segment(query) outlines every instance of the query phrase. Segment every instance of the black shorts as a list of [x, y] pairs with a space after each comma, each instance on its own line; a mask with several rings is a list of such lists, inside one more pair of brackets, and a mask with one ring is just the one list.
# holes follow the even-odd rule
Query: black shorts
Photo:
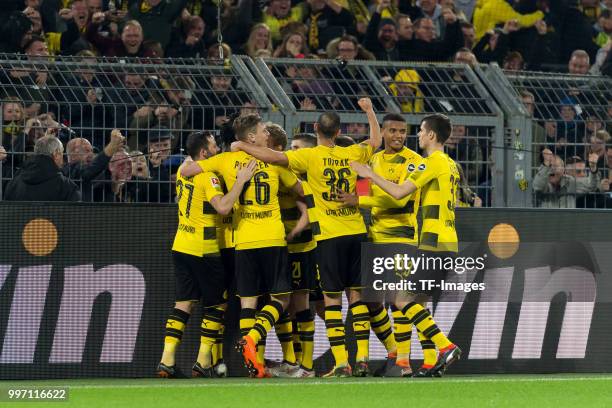
[[176, 279], [176, 301], [200, 301], [204, 307], [218, 305], [226, 302], [225, 289], [226, 274], [220, 256], [209, 256], [199, 257], [175, 251], [172, 251], [172, 256]]
[[[318, 268], [318, 266], [315, 262], [315, 280], [314, 289], [310, 292], [309, 301], [312, 302], [322, 301], [325, 299], [324, 298], [321, 286], [320, 274]], [[315, 253], [315, 260], [316, 258], [316, 251]]]
[[442, 281], [446, 279], [449, 271], [444, 268], [444, 260], [448, 258], [455, 258], [457, 254], [450, 252], [437, 252], [420, 249], [416, 251], [416, 256], [424, 259], [427, 263], [421, 267], [408, 277], [407, 280], [414, 283], [417, 290], [412, 292], [416, 294], [423, 294], [434, 297], [438, 295], [441, 290], [440, 285]]
[[291, 281], [287, 266], [287, 260], [288, 254], [287, 247], [267, 247], [262, 248], [239, 250], [235, 250], [235, 272], [237, 295], [241, 297], [252, 297], [267, 294], [282, 294], [291, 292]]
[[314, 290], [316, 279], [316, 262], [314, 249], [310, 251], [297, 253], [289, 253], [288, 258], [288, 265], [292, 283], [292, 291], [304, 290], [309, 291]]
[[235, 269], [235, 248], [226, 248], [220, 249], [221, 259], [223, 264], [224, 270], [228, 272], [225, 274], [226, 278], [225, 283], [225, 287], [229, 293], [235, 293], [236, 290], [235, 285], [234, 273]]
[[320, 275], [322, 289], [324, 293], [340, 293], [349, 288], [353, 288], [357, 289], [362, 287], [361, 276], [361, 243], [367, 240], [367, 234], [357, 234], [344, 236], [318, 241], [316, 251], [316, 257]]

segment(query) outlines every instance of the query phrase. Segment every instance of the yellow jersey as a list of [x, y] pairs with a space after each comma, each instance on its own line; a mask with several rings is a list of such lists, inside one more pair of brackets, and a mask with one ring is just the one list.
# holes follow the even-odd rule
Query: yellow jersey
[[[296, 225], [301, 215], [299, 208], [297, 207], [295, 194], [290, 190], [282, 186], [279, 190], [279, 203], [281, 212], [281, 216], [285, 229], [285, 233], [288, 234]], [[298, 253], [307, 252], [316, 248], [316, 242], [314, 239], [311, 228], [307, 227], [290, 242], [288, 242], [288, 253]], [[306, 183], [301, 183], [304, 188]], [[306, 189], [303, 193], [307, 194]]]
[[441, 151], [436, 151], [428, 157], [423, 159], [416, 169], [407, 179], [413, 182], [421, 191], [421, 211], [423, 220], [419, 248], [432, 251], [444, 251], [457, 252], [459, 247], [455, 227], [455, 205], [457, 201], [457, 193], [459, 186], [460, 178], [456, 163], [449, 156]]
[[[251, 180], [244, 186], [233, 215], [234, 242], [237, 250], [250, 249], [278, 246], [286, 246], [285, 231], [281, 218], [278, 196], [278, 191], [280, 184], [290, 189], [298, 182], [297, 177], [287, 169], [257, 160], [257, 168]], [[229, 190], [233, 187], [238, 171], [242, 166], [246, 166], [253, 157], [244, 152], [226, 152], [201, 161], [197, 162], [204, 172], [213, 172], [222, 176]]]
[[[372, 208], [371, 215], [372, 222], [369, 231], [369, 237], [373, 242], [386, 243], [405, 243], [418, 246], [418, 228], [417, 217], [420, 190], [400, 200], [396, 200], [376, 185], [371, 185], [370, 196], [359, 196], [359, 203], [360, 207]], [[404, 182], [409, 175], [414, 172], [423, 159], [419, 154], [405, 147], [400, 152], [385, 155], [384, 150], [373, 155], [370, 164], [374, 172], [387, 180], [397, 184]]]
[[288, 157], [290, 169], [299, 174], [306, 173], [311, 194], [305, 194], [305, 200], [308, 207], [313, 209], [314, 216], [311, 220], [311, 229], [317, 241], [343, 236], [365, 233], [366, 229], [363, 219], [358, 207], [343, 207], [341, 202], [336, 201], [335, 190], [340, 189], [350, 193], [355, 190], [357, 175], [350, 166], [350, 162], [355, 161], [362, 163], [368, 163], [373, 153], [372, 145], [365, 143], [344, 147], [329, 147], [320, 145], [315, 147], [284, 152]]
[[[236, 204], [228, 215], [219, 215], [218, 220], [218, 238], [219, 248], [222, 249], [234, 248], [235, 246], [234, 240], [233, 221], [233, 214], [236, 208]], [[228, 191], [224, 180], [220, 177], [224, 194], [227, 194]]]
[[172, 250], [183, 253], [200, 257], [206, 254], [218, 254], [220, 249], [217, 240], [217, 230], [218, 214], [210, 202], [213, 197], [223, 194], [221, 183], [215, 174], [207, 172], [191, 177], [182, 177], [180, 168], [176, 176], [176, 188], [178, 207], [179, 222], [173, 245]]

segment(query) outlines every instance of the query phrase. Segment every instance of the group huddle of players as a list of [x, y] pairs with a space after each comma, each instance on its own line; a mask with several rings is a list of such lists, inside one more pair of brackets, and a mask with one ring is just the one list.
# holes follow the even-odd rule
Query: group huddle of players
[[[237, 117], [233, 124], [236, 140], [230, 151], [219, 154], [215, 138], [199, 131], [189, 136], [186, 147], [188, 158], [178, 171], [176, 181], [179, 221], [172, 254], [176, 277], [176, 303], [166, 323], [163, 355], [156, 371], [159, 378], [184, 376], [176, 366], [175, 354], [195, 302], [203, 305], [199, 354], [191, 372], [194, 377], [224, 376], [227, 370], [223, 362], [224, 315], [229, 291], [240, 297], [240, 339], [235, 345], [252, 377], [314, 377], [313, 361], [314, 321], [313, 308], [324, 321], [335, 364], [323, 377], [369, 376], [369, 339], [371, 329], [387, 349], [388, 359], [379, 375], [398, 377], [439, 377], [461, 354], [461, 350], [442, 333], [425, 306], [435, 292], [397, 293], [391, 303], [392, 324], [384, 302], [366, 302], [362, 299], [361, 242], [406, 244], [417, 248], [422, 256], [445, 257], [457, 252], [454, 211], [459, 183], [458, 167], [442, 150], [452, 128], [448, 117], [436, 114], [424, 117], [417, 136], [425, 158], [405, 146], [408, 125], [402, 115], [388, 114], [383, 119], [382, 132], [369, 98], [358, 101], [368, 119], [371, 137], [362, 143], [344, 147], [335, 144], [340, 132], [340, 118], [334, 113], [323, 113], [315, 125], [315, 137], [307, 134], [295, 136], [287, 152], [287, 135], [280, 125], [263, 123], [256, 113]], [[342, 294], [348, 297], [357, 352], [353, 368], [349, 364], [342, 311]], [[273, 326], [282, 346], [283, 362], [274, 364], [264, 358], [266, 337]], [[410, 338], [415, 326], [425, 355], [423, 365], [413, 372], [410, 365]], [[447, 272], [441, 269], [417, 271], [410, 279], [442, 280]], [[359, 196], [354, 193], [358, 176], [371, 181], [370, 194]], [[359, 208], [371, 208], [371, 226], [367, 229]], [[419, 235], [417, 219], [419, 211], [423, 219]]]

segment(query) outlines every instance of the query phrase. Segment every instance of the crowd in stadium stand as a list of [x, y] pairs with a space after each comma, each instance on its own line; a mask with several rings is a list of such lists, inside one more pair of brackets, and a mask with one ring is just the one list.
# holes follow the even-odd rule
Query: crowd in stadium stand
[[[0, 53], [25, 54], [30, 61], [51, 55], [75, 55], [83, 65], [96, 63], [98, 57], [179, 58], [199, 58], [218, 61], [221, 38], [224, 59], [235, 53], [257, 57], [363, 59], [367, 60], [455, 62], [469, 64], [496, 62], [507, 71], [534, 70], [612, 76], [612, 0], [222, 0], [198, 0], [4, 0], [0, 12]], [[69, 157], [72, 147], [94, 149], [104, 156], [112, 128], [131, 129], [126, 136], [129, 152], [110, 152], [128, 157], [134, 163], [128, 179], [168, 181], [160, 186], [133, 187], [128, 194], [118, 194], [111, 184], [99, 198], [93, 193], [82, 194], [85, 201], [139, 201], [170, 202], [173, 194], [169, 184], [177, 163], [170, 154], [178, 152], [183, 130], [194, 128], [219, 129], [228, 119], [227, 106], [240, 106], [247, 111], [253, 108], [252, 101], [238, 101], [227, 91], [232, 82], [225, 77], [211, 78], [207, 86], [218, 95], [218, 109], [197, 110], [200, 84], [187, 77], [163, 79], [126, 74], [111, 84], [107, 77], [83, 70], [61, 77], [61, 86], [82, 90], [64, 95], [50, 95], [47, 85], [60, 79], [41, 71], [18, 69], [0, 71], [0, 84], [29, 84], [27, 95], [20, 93], [20, 86], [12, 87], [16, 92], [1, 95], [3, 128], [0, 157], [6, 163], [12, 152], [32, 152], [36, 140], [44, 134], [55, 133], [65, 143], [78, 136], [84, 141], [65, 146]], [[590, 152], [598, 154], [596, 175], [589, 183], [558, 181], [574, 195], [586, 192], [610, 192], [612, 149], [609, 136], [612, 111], [608, 94], [607, 111], [591, 120], [587, 112], [579, 111], [580, 97], [558, 99], [557, 117], [551, 120], [537, 110], [532, 114], [542, 121], [534, 130], [534, 141], [540, 144], [534, 156], [534, 175], [551, 179], [558, 158], [567, 169], [581, 161], [586, 171], [573, 175], [566, 171], [564, 177], [590, 176]], [[316, 81], [315, 73], [299, 73], [312, 79], [284, 84], [294, 93], [327, 94], [335, 92], [325, 81]], [[545, 194], [563, 192], [559, 184], [539, 180], [533, 187], [545, 197], [537, 205], [552, 206]], [[37, 100], [79, 105], [77, 109], [68, 109], [67, 118], [41, 105]], [[2, 179], [9, 179], [25, 157], [15, 155], [2, 168]], [[302, 110], [335, 109], [307, 97], [295, 102]], [[394, 96], [420, 94], [418, 85], [389, 87]], [[609, 194], [598, 199], [577, 201], [577, 206], [609, 206]], [[393, 80], [419, 83], [416, 71], [402, 70]], [[133, 101], [131, 108], [112, 108], [95, 103], [101, 101]], [[475, 160], [485, 160], [490, 153], [477, 148], [468, 150]], [[418, 105], [401, 104], [402, 112], [420, 112]], [[94, 176], [113, 180], [108, 167]], [[78, 135], [66, 134], [65, 123], [80, 130]], [[574, 207], [574, 199], [556, 205]], [[530, 93], [526, 91], [522, 101], [528, 104]], [[449, 149], [462, 149], [461, 142]], [[168, 89], [161, 93], [150, 89]], [[555, 157], [544, 157], [550, 151]]]

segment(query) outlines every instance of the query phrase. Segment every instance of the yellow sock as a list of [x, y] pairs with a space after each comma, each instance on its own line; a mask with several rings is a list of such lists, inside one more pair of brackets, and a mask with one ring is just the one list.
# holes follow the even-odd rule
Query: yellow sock
[[370, 318], [367, 306], [361, 302], [355, 302], [349, 307], [352, 315], [352, 325], [357, 344], [356, 362], [364, 361], [368, 361], [369, 357], [369, 346], [370, 324]]
[[407, 317], [405, 317], [401, 310], [397, 309], [396, 307], [392, 307], [393, 327], [395, 339], [397, 343], [397, 360], [409, 360], [410, 358], [411, 345], [412, 323]]
[[286, 311], [279, 319], [276, 323], [274, 327], [279, 341], [281, 345], [283, 356], [283, 360], [291, 364], [296, 364], [296, 358], [293, 345], [293, 326], [289, 315]]
[[298, 324], [296, 320], [292, 320], [292, 334], [294, 353], [296, 358], [296, 362], [299, 363], [302, 361], [302, 348], [300, 340]]
[[301, 360], [301, 366], [311, 371], [313, 367], [314, 336], [315, 325], [312, 313], [311, 313], [310, 309], [307, 309], [296, 313], [296, 317], [302, 351]]
[[166, 331], [164, 341], [164, 348], [161, 360], [161, 363], [167, 366], [171, 367], [175, 365], [175, 356], [176, 350], [181, 341], [186, 324], [190, 316], [190, 314], [181, 310], [174, 308], [168, 318], [166, 325]]
[[255, 324], [255, 318], [256, 310], [249, 308], [245, 308], [240, 310], [240, 320], [239, 324], [240, 330], [240, 336], [242, 337], [246, 336]]
[[212, 366], [212, 349], [217, 340], [219, 330], [223, 317], [223, 310], [216, 307], [212, 307], [205, 309], [201, 327], [200, 346], [197, 361], [203, 368], [205, 368]]
[[221, 323], [219, 329], [216, 341], [213, 346], [212, 355], [212, 362], [215, 366], [219, 361], [223, 360], [223, 347], [224, 331], [225, 327], [224, 323]]
[[248, 334], [254, 341], [257, 344], [261, 338], [264, 338], [278, 320], [283, 311], [280, 302], [272, 301], [266, 305], [255, 315], [255, 324]]
[[330, 344], [332, 353], [334, 357], [336, 367], [342, 366], [346, 366], [348, 362], [347, 354], [345, 346], [345, 331], [344, 324], [342, 320], [341, 309], [341, 305], [325, 306], [325, 321], [327, 334]]
[[423, 366], [430, 368], [434, 366], [437, 362], [437, 354], [435, 345], [432, 341], [428, 339], [418, 330], [418, 335], [419, 339], [423, 352], [424, 357]]
[[369, 311], [370, 319], [370, 324], [372, 329], [381, 343], [384, 345], [388, 354], [397, 352], [397, 346], [395, 337], [392, 328], [388, 313], [385, 307], [381, 306], [377, 309]]
[[425, 337], [431, 340], [439, 350], [444, 349], [452, 344], [445, 335], [441, 331], [436, 324], [430, 313], [422, 305], [415, 303], [409, 303], [402, 311], [406, 317], [410, 319], [417, 328], [417, 330], [421, 331]]

